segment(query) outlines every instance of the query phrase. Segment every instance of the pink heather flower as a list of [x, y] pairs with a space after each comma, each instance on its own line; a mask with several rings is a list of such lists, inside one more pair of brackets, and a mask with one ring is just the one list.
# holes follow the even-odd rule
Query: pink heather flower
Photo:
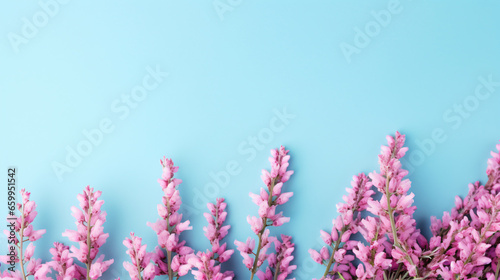
[[57, 274], [56, 279], [58, 280], [75, 279], [85, 279], [86, 273], [86, 269], [74, 263], [73, 257], [70, 257], [70, 252], [69, 247], [61, 243], [55, 242], [54, 247], [49, 250], [52, 255], [52, 261], [47, 263], [46, 265], [51, 268], [54, 269]]
[[102, 193], [101, 191], [95, 191], [87, 185], [82, 194], [78, 194], [77, 198], [80, 203], [80, 209], [73, 207], [72, 212], [76, 220], [77, 230], [67, 230], [61, 235], [68, 237], [70, 241], [77, 242], [80, 247], [71, 246], [68, 256], [76, 258], [86, 266], [85, 274], [91, 279], [98, 279], [108, 268], [114, 262], [113, 258], [107, 261], [103, 261], [104, 255], [96, 259], [99, 249], [106, 241], [109, 235], [103, 232], [103, 225], [106, 220], [106, 212], [100, 210], [104, 202], [103, 200], [98, 200]]
[[[487, 162], [488, 166], [486, 172], [488, 176], [488, 181], [485, 185], [485, 188], [489, 190], [493, 190], [496, 194], [500, 188], [500, 154], [492, 151], [491, 153], [492, 157]], [[496, 148], [500, 151], [500, 144], [496, 144]]]
[[[453, 279], [466, 275], [496, 279], [500, 275], [496, 273], [499, 262], [495, 247], [499, 240], [500, 234], [496, 233], [485, 239], [477, 239], [483, 234], [489, 222], [495, 228], [496, 213], [492, 207], [496, 205], [495, 198], [499, 188], [499, 154], [491, 151], [492, 157], [488, 161], [487, 173], [488, 181], [484, 186], [477, 182], [469, 185], [469, 192], [463, 200], [458, 195], [455, 199], [455, 206], [450, 213], [444, 212], [442, 220], [431, 217], [431, 231], [434, 235], [431, 239], [429, 252], [424, 252], [433, 259], [427, 266], [429, 271], [428, 275], [433, 277], [440, 276], [445, 279]], [[470, 258], [466, 257], [471, 250], [473, 253]], [[488, 265], [492, 272], [487, 269]]]
[[[293, 192], [283, 192], [283, 183], [287, 182], [293, 173], [293, 170], [287, 170], [290, 157], [287, 150], [282, 146], [280, 148], [271, 150], [271, 156], [269, 160], [271, 164], [271, 172], [266, 170], [262, 170], [261, 178], [267, 189], [261, 188], [259, 195], [250, 193], [253, 202], [259, 206], [258, 213], [259, 217], [252, 216], [247, 216], [247, 221], [250, 225], [252, 230], [257, 236], [259, 240], [257, 247], [257, 251], [254, 253], [255, 240], [249, 241], [245, 244], [236, 240], [235, 242], [243, 258], [243, 262], [247, 268], [251, 271], [251, 279], [256, 274], [259, 268], [269, 256], [267, 253], [268, 248], [275, 238], [269, 238], [269, 231], [266, 227], [273, 226], [278, 227], [289, 221], [290, 217], [284, 217], [282, 212], [276, 213], [277, 206], [286, 203], [293, 196]], [[250, 243], [254, 244], [249, 252]]]
[[152, 262], [155, 258], [156, 254], [152, 253], [146, 251], [147, 245], [142, 245], [142, 238], [138, 237], [132, 232], [131, 234], [131, 238], [126, 238], [122, 243], [129, 249], [125, 252], [130, 256], [132, 262], [124, 262], [123, 265], [129, 274], [132, 280], [137, 280], [142, 279], [147, 280], [154, 279], [155, 276], [160, 275], [160, 268]]
[[[485, 266], [491, 263], [492, 259], [487, 256], [487, 250], [491, 247], [490, 240], [498, 238], [494, 236], [500, 229], [500, 194], [497, 195], [489, 194], [478, 199], [477, 213], [471, 212], [471, 217], [470, 226], [461, 231], [455, 236], [457, 252], [457, 259], [450, 262], [449, 270], [442, 264], [439, 273], [443, 278], [452, 276], [453, 278], [468, 279], [481, 275], [483, 271], [487, 271]], [[492, 250], [496, 250], [494, 247]]]
[[[407, 194], [410, 187], [411, 183], [408, 179], [403, 179], [409, 172], [403, 169], [400, 160], [405, 154], [408, 148], [404, 147], [405, 136], [397, 132], [395, 137], [387, 136], [388, 146], [382, 146], [381, 153], [379, 156], [380, 173], [374, 172], [370, 173], [369, 176], [373, 184], [382, 195], [380, 201], [371, 200], [367, 202], [369, 206], [367, 210], [378, 217], [381, 221], [371, 220], [367, 223], [363, 223], [372, 228], [377, 228], [379, 237], [387, 233], [388, 241], [392, 243], [392, 248], [389, 253], [397, 263], [403, 263], [411, 277], [419, 277], [418, 268], [422, 251], [422, 246], [426, 246], [426, 241], [416, 227], [416, 221], [412, 218], [416, 207], [412, 206], [414, 194]], [[379, 254], [384, 250], [373, 247], [370, 251]], [[365, 263], [365, 270], [371, 269], [370, 265]], [[387, 260], [379, 263], [388, 263]]]
[[[182, 222], [182, 214], [178, 213], [182, 202], [177, 186], [183, 181], [174, 177], [179, 167], [175, 166], [172, 160], [165, 157], [160, 162], [162, 166], [162, 178], [158, 181], [164, 193], [162, 200], [163, 203], [158, 205], [158, 213], [161, 218], [155, 223], [146, 223], [157, 233], [159, 246], [167, 251], [166, 258], [164, 253], [158, 248], [151, 259], [159, 269], [155, 271], [156, 275], [168, 275], [170, 280], [186, 275], [191, 270], [192, 265], [187, 262], [194, 254], [194, 250], [185, 245], [186, 241], [180, 241], [180, 235], [183, 231], [192, 229], [189, 220]], [[149, 270], [154, 269], [150, 267]]]
[[256, 274], [260, 280], [270, 279], [274, 279], [285, 280], [290, 273], [298, 267], [295, 265], [289, 265], [294, 258], [292, 254], [294, 250], [294, 243], [291, 243], [291, 236], [281, 235], [282, 242], [276, 239], [274, 240], [275, 248], [276, 253], [270, 254], [268, 258], [269, 267], [267, 267], [265, 272], [259, 270]]
[[233, 279], [234, 273], [231, 271], [222, 272], [222, 268], [221, 264], [229, 260], [234, 251], [235, 250], [226, 250], [227, 244], [225, 243], [221, 244], [223, 238], [227, 235], [230, 228], [230, 225], [223, 226], [228, 213], [225, 211], [226, 205], [223, 198], [218, 198], [215, 205], [211, 203], [207, 204], [210, 213], [203, 213], [208, 223], [208, 226], [204, 227], [205, 235], [209, 240], [213, 250], [208, 250], [205, 252], [199, 252], [188, 260], [188, 263], [192, 265], [193, 269], [191, 272], [197, 280], [220, 279], [229, 280]]
[[[43, 265], [41, 259], [37, 259], [33, 258], [35, 247], [32, 242], [36, 241], [41, 238], [46, 231], [45, 229], [38, 230], [34, 230], [32, 223], [37, 215], [36, 207], [36, 203], [30, 200], [31, 193], [26, 191], [25, 189], [21, 189], [22, 203], [17, 203], [17, 208], [19, 212], [19, 216], [10, 216], [17, 219], [13, 223], [13, 229], [15, 233], [14, 244], [19, 250], [15, 252], [14, 261], [16, 263], [20, 262], [21, 271], [15, 272], [4, 272], [6, 278], [1, 279], [9, 279], [10, 276], [13, 279], [25, 279], [29, 276], [35, 276], [38, 270], [43, 270], [36, 275], [41, 279], [51, 279], [41, 273], [47, 270], [46, 274], [50, 272], [49, 268], [42, 268]], [[0, 261], [8, 265], [11, 260], [10, 256], [0, 256]], [[3, 230], [8, 238], [10, 235], [10, 230]], [[8, 220], [9, 226], [12, 221]]]
[[[369, 181], [365, 174], [362, 173], [353, 177], [351, 184], [352, 188], [347, 188], [348, 195], [343, 197], [344, 203], [337, 203], [337, 209], [340, 214], [337, 218], [332, 221], [333, 225], [331, 232], [327, 232], [322, 230], [320, 232], [321, 237], [328, 247], [323, 247], [320, 252], [310, 249], [309, 252], [313, 260], [318, 263], [326, 266], [325, 272], [323, 277], [329, 277], [335, 279], [339, 277], [338, 273], [341, 273], [344, 279], [352, 279], [355, 273], [355, 268], [351, 263], [354, 259], [354, 255], [346, 253], [352, 249], [353, 241], [349, 241], [351, 236], [358, 232], [358, 227], [361, 220], [361, 213], [367, 209], [369, 200], [374, 193], [371, 189], [372, 185]], [[328, 248], [332, 249], [331, 253]]]

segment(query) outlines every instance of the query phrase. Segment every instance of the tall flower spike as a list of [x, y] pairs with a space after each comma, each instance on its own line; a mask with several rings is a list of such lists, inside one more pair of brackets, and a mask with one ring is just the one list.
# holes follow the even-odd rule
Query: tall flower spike
[[320, 253], [310, 248], [309, 252], [314, 261], [326, 266], [323, 277], [329, 277], [335, 279], [339, 277], [337, 273], [341, 273], [344, 279], [351, 279], [354, 273], [355, 269], [351, 263], [354, 259], [354, 255], [346, 253], [352, 249], [353, 242], [349, 241], [351, 236], [358, 232], [358, 227], [361, 220], [361, 213], [367, 209], [367, 203], [374, 193], [371, 189], [372, 185], [365, 174], [361, 173], [353, 178], [351, 184], [352, 188], [347, 188], [348, 195], [343, 197], [344, 203], [337, 203], [337, 211], [341, 214], [335, 219], [333, 219], [333, 227], [331, 232], [320, 231], [321, 237], [328, 247], [323, 247]]
[[178, 213], [182, 202], [177, 186], [183, 181], [174, 177], [174, 174], [177, 172], [179, 167], [175, 166], [172, 160], [165, 157], [160, 162], [163, 170], [162, 177], [158, 181], [164, 193], [162, 200], [163, 203], [158, 205], [158, 213], [162, 219], [158, 219], [156, 223], [146, 223], [157, 233], [159, 246], [166, 251], [166, 261], [164, 253], [160, 250], [156, 250], [156, 257], [154, 261], [158, 265], [159, 271], [158, 275], [168, 275], [169, 280], [173, 280], [185, 275], [189, 272], [192, 267], [188, 262], [189, 258], [193, 256], [193, 249], [185, 245], [186, 241], [180, 241], [180, 235], [183, 231], [193, 229], [189, 224], [189, 220], [182, 222], [182, 214]]
[[291, 218], [283, 216], [282, 212], [276, 213], [277, 206], [286, 203], [293, 194], [292, 192], [282, 192], [283, 183], [287, 182], [294, 171], [288, 169], [290, 157], [287, 150], [282, 146], [280, 148], [271, 150], [271, 156], [269, 160], [271, 164], [271, 172], [266, 170], [262, 170], [261, 178], [268, 189], [261, 188], [260, 195], [250, 193], [253, 202], [259, 206], [258, 213], [260, 217], [247, 217], [247, 221], [251, 226], [252, 231], [257, 235], [258, 239], [257, 251], [254, 254], [253, 249], [249, 252], [250, 244], [255, 244], [255, 240], [247, 240], [247, 245], [237, 240], [235, 242], [243, 258], [243, 262], [247, 268], [251, 271], [251, 280], [260, 267], [268, 257], [267, 250], [271, 244], [273, 239], [269, 238], [269, 226], [280, 226], [284, 223], [288, 222]]
[[131, 234], [131, 238], [126, 238], [122, 243], [129, 249], [125, 252], [130, 256], [132, 262], [124, 262], [123, 265], [129, 274], [132, 280], [151, 280], [160, 273], [160, 269], [151, 261], [155, 259], [156, 255], [155, 253], [150, 253], [146, 251], [147, 245], [142, 245], [142, 238], [138, 237], [132, 232]]
[[[36, 203], [30, 199], [31, 193], [26, 191], [25, 189], [21, 189], [22, 203], [17, 203], [17, 208], [19, 212], [19, 216], [10, 216], [9, 221], [15, 233], [14, 241], [14, 245], [18, 251], [14, 257], [14, 262], [19, 263], [20, 268], [20, 272], [7, 272], [7, 277], [11, 277], [14, 279], [27, 279], [28, 276], [33, 276], [37, 275], [41, 279], [48, 279], [42, 272], [37, 273], [42, 267], [41, 259], [37, 259], [33, 258], [35, 247], [33, 242], [34, 242], [41, 238], [46, 231], [45, 229], [35, 230], [32, 223], [37, 215], [36, 207]], [[7, 264], [11, 261], [10, 256], [0, 256], [0, 261]], [[10, 231], [4, 229], [4, 233], [10, 238]], [[15, 221], [10, 220], [15, 218]], [[51, 271], [47, 271], [46, 274]]]
[[368, 211], [375, 215], [379, 216], [383, 231], [388, 233], [389, 240], [394, 244], [391, 253], [392, 257], [399, 263], [403, 263], [408, 271], [410, 276], [415, 277], [419, 276], [418, 268], [422, 251], [421, 245], [417, 241], [425, 240], [416, 227], [416, 221], [412, 218], [416, 207], [412, 206], [414, 193], [407, 194], [410, 187], [411, 183], [408, 179], [403, 179], [409, 172], [403, 169], [400, 160], [405, 155], [407, 148], [403, 147], [405, 140], [405, 136], [397, 132], [395, 137], [387, 136], [388, 146], [382, 146], [381, 153], [379, 156], [380, 169], [380, 173], [372, 172], [369, 175], [375, 187], [382, 193], [382, 197], [380, 201], [370, 201]]
[[86, 279], [98, 279], [109, 267], [115, 261], [112, 259], [104, 261], [104, 254], [96, 259], [99, 249], [106, 241], [109, 235], [103, 232], [103, 225], [106, 220], [106, 212], [101, 210], [102, 205], [104, 204], [104, 200], [98, 200], [102, 193], [101, 191], [95, 191], [87, 185], [82, 194], [78, 194], [77, 198], [80, 203], [80, 209], [73, 206], [71, 209], [76, 220], [77, 230], [66, 230], [62, 235], [68, 237], [70, 241], [77, 242], [80, 247], [71, 246], [69, 256], [77, 259], [86, 266]]
[[221, 244], [223, 238], [227, 235], [231, 225], [223, 225], [227, 216], [227, 212], [225, 211], [226, 205], [223, 198], [218, 198], [216, 204], [208, 203], [209, 213], [203, 213], [208, 222], [208, 226], [203, 228], [205, 232], [205, 236], [209, 239], [212, 249], [205, 252], [198, 252], [196, 255], [189, 259], [189, 263], [198, 270], [193, 269], [192, 273], [197, 280], [218, 279], [230, 280], [234, 278], [234, 273], [231, 271], [222, 272], [221, 264], [229, 260], [234, 251], [235, 250], [226, 250], [227, 244], [225, 243]]

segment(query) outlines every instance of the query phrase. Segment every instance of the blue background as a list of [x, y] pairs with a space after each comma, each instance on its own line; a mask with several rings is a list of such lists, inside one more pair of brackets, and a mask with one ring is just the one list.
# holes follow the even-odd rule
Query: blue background
[[[111, 236], [101, 251], [116, 262], [103, 279], [129, 279], [121, 264], [127, 259], [122, 241], [132, 230], [142, 237], [151, 249], [156, 243], [156, 235], [145, 223], [157, 219], [156, 204], [161, 203], [162, 191], [156, 181], [161, 174], [159, 159], [166, 154], [181, 168], [176, 177], [184, 180], [179, 189], [194, 229], [182, 236], [198, 251], [209, 247], [201, 229], [206, 223], [201, 213], [205, 209], [193, 200], [202, 196], [212, 200], [216, 195], [227, 198], [231, 230], [226, 240], [232, 249], [234, 239], [243, 240], [252, 234], [245, 216], [258, 214], [247, 193], [259, 191], [261, 168], [269, 169], [269, 150], [283, 144], [290, 150], [293, 175], [285, 189], [296, 193], [283, 209], [292, 221], [272, 233], [291, 233], [296, 244], [295, 262], [299, 267], [294, 276], [299, 279], [319, 278], [325, 269], [311, 262], [307, 250], [320, 248], [319, 229], [331, 229], [331, 220], [337, 216], [335, 204], [341, 201], [352, 175], [378, 169], [377, 156], [387, 134], [406, 133], [413, 169], [410, 178], [418, 209], [415, 215], [420, 227], [428, 235], [429, 218], [452, 208], [455, 195], [466, 195], [468, 182], [486, 181], [485, 169], [489, 153], [500, 138], [499, 121], [500, 87], [496, 86], [486, 100], [473, 99], [480, 76], [500, 82], [500, 4], [497, 0], [474, 3], [400, 1], [398, 13], [348, 61], [341, 48], [342, 43], [355, 45], [356, 28], [363, 30], [374, 23], [373, 11], [387, 10], [389, 1], [294, 1], [232, 1], [234, 6], [220, 17], [210, 1], [143, 1], [139, 4], [120, 1], [69, 1], [41, 28], [15, 51], [8, 36], [22, 35], [23, 17], [30, 19], [43, 8], [34, 1], [4, 1], [0, 10], [0, 117], [2, 182], [8, 166], [18, 166], [18, 184], [29, 189], [38, 206], [37, 228], [46, 228], [47, 232], [37, 244], [36, 256], [48, 261], [50, 245], [56, 241], [70, 242], [60, 234], [67, 228], [76, 229], [69, 207], [77, 204], [76, 196], [87, 184], [102, 190], [108, 218], [104, 228]], [[53, 169], [54, 162], [65, 163], [67, 145], [73, 149], [86, 138], [82, 131], [96, 129], [105, 118], [110, 119], [114, 128], [78, 165], [58, 179]], [[126, 116], [111, 109], [112, 105], [131, 92], [156, 65], [170, 75]], [[223, 171], [230, 160], [239, 163], [240, 173], [230, 177], [229, 186], [206, 190], [205, 186], [214, 181], [209, 173]], [[283, 108], [295, 117], [280, 131], [270, 129], [270, 123]], [[441, 129], [446, 139], [425, 153], [418, 143], [431, 138], [435, 129]], [[237, 252], [229, 263], [241, 280], [249, 275]], [[460, 117], [454, 106], [465, 103], [469, 111]], [[248, 137], [266, 140], [252, 149]], [[1, 205], [6, 205], [6, 191], [1, 191]], [[252, 159], [249, 149], [256, 153]]]

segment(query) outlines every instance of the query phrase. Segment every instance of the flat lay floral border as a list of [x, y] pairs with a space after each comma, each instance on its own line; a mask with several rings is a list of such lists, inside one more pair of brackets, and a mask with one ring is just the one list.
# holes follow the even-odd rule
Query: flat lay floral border
[[[339, 215], [333, 219], [331, 232], [319, 231], [326, 246], [309, 250], [312, 260], [325, 267], [324, 275], [317, 275], [318, 279], [442, 279], [447, 280], [470, 279], [500, 279], [500, 154], [492, 151], [486, 172], [489, 180], [483, 185], [479, 181], [469, 185], [469, 194], [464, 198], [456, 197], [454, 209], [444, 213], [441, 219], [431, 217], [432, 238], [426, 239], [417, 227], [413, 215], [417, 208], [413, 203], [414, 194], [410, 192], [411, 183], [400, 161], [408, 149], [404, 146], [405, 136], [396, 131], [395, 136], [387, 136], [387, 146], [382, 146], [379, 158], [380, 170], [366, 175], [362, 173], [353, 177], [352, 186], [337, 207]], [[222, 265], [234, 255], [223, 240], [232, 226], [224, 224], [227, 216], [225, 199], [221, 198], [207, 205], [209, 211], [204, 214], [208, 224], [203, 230], [212, 247], [205, 251], [195, 252], [181, 237], [182, 232], [192, 229], [189, 220], [184, 220], [179, 212], [182, 203], [178, 188], [182, 180], [173, 177], [178, 170], [171, 159], [163, 158], [161, 162], [163, 173], [158, 181], [164, 193], [161, 202], [157, 207], [159, 218], [155, 223], [146, 223], [157, 233], [158, 243], [151, 252], [133, 232], [123, 243], [131, 260], [123, 263], [131, 279], [148, 280], [158, 276], [162, 279], [176, 280], [190, 273], [198, 280], [232, 280], [235, 276], [231, 269]], [[18, 215], [8, 217], [13, 222], [12, 230], [5, 230], [9, 243], [9, 254], [1, 257], [0, 279], [14, 280], [39, 279], [99, 279], [113, 263], [113, 259], [106, 260], [99, 250], [109, 236], [104, 230], [107, 212], [101, 211], [104, 201], [99, 199], [101, 192], [88, 186], [77, 197], [80, 206], [71, 208], [77, 229], [68, 229], [62, 235], [74, 244], [70, 246], [56, 242], [51, 250], [52, 260], [44, 263], [34, 257], [35, 243], [45, 233], [45, 229], [34, 229], [32, 223], [37, 215], [36, 204], [25, 189], [21, 190], [22, 202], [17, 204]], [[261, 178], [265, 186], [258, 194], [250, 193], [251, 200], [258, 205], [257, 216], [248, 216], [247, 220], [255, 236], [242, 241], [235, 240], [234, 244], [241, 255], [243, 264], [251, 273], [250, 280], [256, 276], [261, 280], [285, 280], [298, 267], [293, 264], [294, 244], [290, 235], [274, 236], [269, 228], [278, 227], [291, 220], [279, 210], [294, 194], [286, 191], [286, 183], [294, 172], [288, 169], [290, 154], [283, 146], [271, 151], [271, 171], [263, 170]], [[358, 232], [363, 238], [353, 238]], [[500, 144], [495, 147], [500, 151]]]

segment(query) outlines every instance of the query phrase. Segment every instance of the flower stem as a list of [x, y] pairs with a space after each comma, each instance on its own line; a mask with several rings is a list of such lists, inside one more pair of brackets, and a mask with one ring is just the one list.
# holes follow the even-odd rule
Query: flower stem
[[332, 253], [328, 263], [324, 274], [323, 277], [326, 277], [328, 274], [333, 263], [334, 259], [334, 255], [335, 253], [338, 249], [341, 242], [341, 238], [345, 232], [345, 230], [343, 227], [341, 234], [339, 235]]
[[[167, 256], [168, 270], [169, 280], [173, 280], [173, 272], [171, 266], [172, 256], [172, 252], [168, 250], [167, 251]], [[166, 219], [167, 225], [167, 229], [169, 232], [170, 234], [169, 225], [169, 217], [168, 215]], [[171, 207], [168, 205], [167, 205], [167, 207]], [[168, 202], [166, 203], [168, 204]]]
[[91, 257], [90, 259], [91, 249], [91, 237], [90, 239], [91, 231], [91, 224], [92, 212], [92, 208], [89, 204], [88, 214], [89, 220], [88, 218], [87, 231], [87, 245], [88, 249], [87, 262], [87, 280], [90, 280], [90, 273], [92, 262]]
[[[392, 234], [393, 232], [394, 246], [399, 248], [403, 250], [402, 246], [399, 243], [397, 236], [397, 231], [395, 223], [394, 210], [391, 206], [390, 198], [391, 194], [389, 190], [390, 177], [388, 176], [387, 175], [386, 182], [386, 186], [385, 193], [387, 201], [388, 213], [390, 219]], [[413, 261], [410, 257], [406, 256], [405, 257], [409, 262], [413, 267], [414, 265]], [[416, 272], [416, 278], [418, 278], [418, 270], [415, 266]], [[405, 252], [406, 254], [406, 250], [404, 250]]]
[[[257, 271], [258, 265], [257, 267], [259, 255], [262, 247], [262, 235], [264, 232], [267, 226], [267, 216], [266, 218], [262, 218], [263, 222], [263, 227], [259, 233], [258, 235], [259, 239], [257, 250], [251, 273], [251, 275], [250, 280], [254, 280], [253, 279], [254, 276]], [[270, 190], [268, 200], [268, 206], [271, 206], [273, 202], [273, 194], [272, 196], [273, 189], [275, 185], [275, 180], [277, 179], [272, 179], [269, 190]]]
[[279, 272], [279, 269], [281, 261], [277, 262], [275, 270], [274, 280], [277, 280]]
[[[481, 235], [478, 242], [474, 249], [469, 255], [469, 256], [465, 262], [464, 261], [464, 266], [468, 264], [472, 259], [472, 257], [478, 245], [482, 243], [485, 236], [486, 232], [488, 232], [490, 228], [493, 221], [497, 219], [496, 218], [498, 213], [495, 209], [493, 213], [492, 212], [492, 217], [488, 223], [485, 227], [485, 229], [487, 230], [481, 231], [485, 233]], [[496, 279], [498, 279], [498, 272], [499, 270], [497, 265], [497, 275]], [[457, 279], [459, 279], [458, 277], [461, 275], [457, 275]], [[500, 264], [500, 259], [499, 262]]]
[[168, 270], [169, 280], [172, 280], [173, 276], [173, 272], [171, 268], [171, 264], [172, 256], [171, 257], [172, 252], [171, 251], [167, 251], [167, 256], [168, 266]]
[[137, 250], [136, 252], [136, 267], [138, 272], [139, 280], [142, 280], [142, 277], [140, 267], [139, 261], [137, 255]]
[[22, 211], [21, 216], [21, 220], [20, 239], [20, 263], [23, 279], [26, 280], [26, 277], [24, 267], [23, 252], [24, 234], [24, 202], [21, 211]]
[[395, 221], [394, 216], [394, 210], [391, 206], [390, 197], [391, 195], [389, 191], [389, 186], [390, 178], [391, 177], [387, 176], [386, 183], [386, 197], [387, 201], [388, 213], [390, 219], [392, 232], [393, 234], [394, 244], [396, 247], [400, 247], [397, 236], [396, 229]]

